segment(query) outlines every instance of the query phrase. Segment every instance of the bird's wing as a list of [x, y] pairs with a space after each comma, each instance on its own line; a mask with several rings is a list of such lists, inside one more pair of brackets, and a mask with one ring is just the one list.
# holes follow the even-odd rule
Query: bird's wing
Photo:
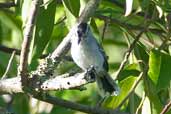
[[109, 70], [108, 61], [108, 57], [105, 52], [101, 45], [98, 43], [97, 42], [99, 49], [99, 50], [102, 54], [104, 59], [103, 67], [107, 72]]

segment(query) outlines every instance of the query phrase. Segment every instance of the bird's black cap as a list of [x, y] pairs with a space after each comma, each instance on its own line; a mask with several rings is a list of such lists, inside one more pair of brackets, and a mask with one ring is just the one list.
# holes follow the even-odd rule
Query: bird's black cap
[[85, 32], [86, 34], [87, 28], [87, 23], [80, 23], [78, 26], [78, 31], [77, 29], [78, 37], [80, 37], [84, 36]]

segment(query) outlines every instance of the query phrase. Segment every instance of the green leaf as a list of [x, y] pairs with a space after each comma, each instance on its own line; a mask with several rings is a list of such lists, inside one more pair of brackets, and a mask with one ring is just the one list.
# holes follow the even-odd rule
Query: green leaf
[[147, 77], [145, 81], [144, 79], [145, 88], [145, 92], [150, 102], [150, 106], [151, 114], [159, 114], [161, 112], [162, 106], [161, 102], [157, 93], [159, 92], [157, 92], [158, 90], [154, 83]]
[[70, 13], [76, 17], [80, 16], [79, 15], [80, 4], [80, 0], [74, 0], [74, 2], [71, 0], [63, 0], [64, 5], [65, 3], [65, 8], [67, 8], [70, 12]]
[[29, 107], [29, 100], [27, 96], [22, 94], [16, 94], [13, 99], [13, 101], [12, 106], [15, 113], [20, 114], [30, 114], [31, 113]]
[[162, 106], [162, 105], [158, 96], [156, 95], [158, 94], [153, 94], [155, 93], [149, 95], [149, 97], [151, 106], [151, 110], [152, 114], [159, 114], [161, 112]]
[[142, 61], [146, 63], [147, 64], [148, 64], [149, 56], [146, 50], [147, 50], [145, 46], [141, 43], [137, 43], [139, 44], [136, 44], [134, 49], [134, 53], [138, 61], [139, 60], [144, 60]]
[[138, 64], [130, 64], [126, 66], [123, 71], [122, 70], [118, 77], [118, 81], [119, 79], [120, 81], [127, 78], [127, 77], [132, 76], [138, 76], [140, 72], [139, 73], [139, 69]]
[[94, 19], [91, 19], [90, 23], [93, 33], [93, 34], [97, 40], [99, 43], [100, 41], [100, 45], [102, 42], [100, 38], [100, 34], [98, 28]]
[[7, 13], [2, 10], [2, 12], [0, 9], [0, 21], [7, 27], [18, 32], [21, 32], [21, 21], [18, 19], [13, 15], [11, 15]]
[[103, 106], [106, 107], [114, 109], [117, 107], [118, 107], [118, 106], [128, 94], [133, 85], [137, 78], [138, 77], [130, 76], [120, 82], [120, 87], [121, 91], [119, 95], [117, 96], [110, 97], [104, 102]]
[[78, 0], [74, 0], [74, 2], [70, 0], [64, 0], [62, 1], [65, 9], [67, 20], [67, 27], [70, 28], [75, 24], [76, 20], [79, 15], [80, 7], [80, 1]]
[[39, 10], [39, 12], [37, 16], [36, 26], [35, 27], [35, 31], [33, 35], [32, 46], [29, 61], [31, 65], [31, 67], [33, 70], [36, 66], [37, 62], [37, 58], [39, 58], [42, 54], [45, 48], [49, 42], [51, 38], [51, 36], [53, 29], [55, 16], [56, 8], [56, 2], [54, 1], [50, 3], [45, 7], [46, 6], [41, 6]]
[[162, 52], [161, 52], [157, 50], [153, 50], [150, 52], [149, 65], [149, 69], [148, 74], [151, 79], [156, 86], [159, 92], [162, 88], [170, 87], [169, 86], [171, 78], [171, 69], [170, 71], [171, 65], [171, 56]]

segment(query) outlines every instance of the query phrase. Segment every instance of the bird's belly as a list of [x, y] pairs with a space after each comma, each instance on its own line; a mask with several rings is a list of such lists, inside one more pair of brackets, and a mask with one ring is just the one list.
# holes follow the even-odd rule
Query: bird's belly
[[71, 49], [71, 53], [72, 57], [76, 64], [84, 70], [88, 70], [86, 69], [90, 68], [91, 65], [94, 66], [97, 71], [100, 71], [98, 70], [102, 69], [104, 60], [100, 53], [97, 51], [97, 52], [93, 50], [89, 47], [85, 48], [83, 48], [79, 46], [78, 47], [72, 48]]

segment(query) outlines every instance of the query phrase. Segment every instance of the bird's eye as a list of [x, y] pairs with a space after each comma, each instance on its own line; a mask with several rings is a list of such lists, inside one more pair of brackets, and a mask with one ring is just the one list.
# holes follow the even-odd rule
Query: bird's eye
[[84, 33], [80, 30], [77, 31], [78, 37], [82, 37]]

